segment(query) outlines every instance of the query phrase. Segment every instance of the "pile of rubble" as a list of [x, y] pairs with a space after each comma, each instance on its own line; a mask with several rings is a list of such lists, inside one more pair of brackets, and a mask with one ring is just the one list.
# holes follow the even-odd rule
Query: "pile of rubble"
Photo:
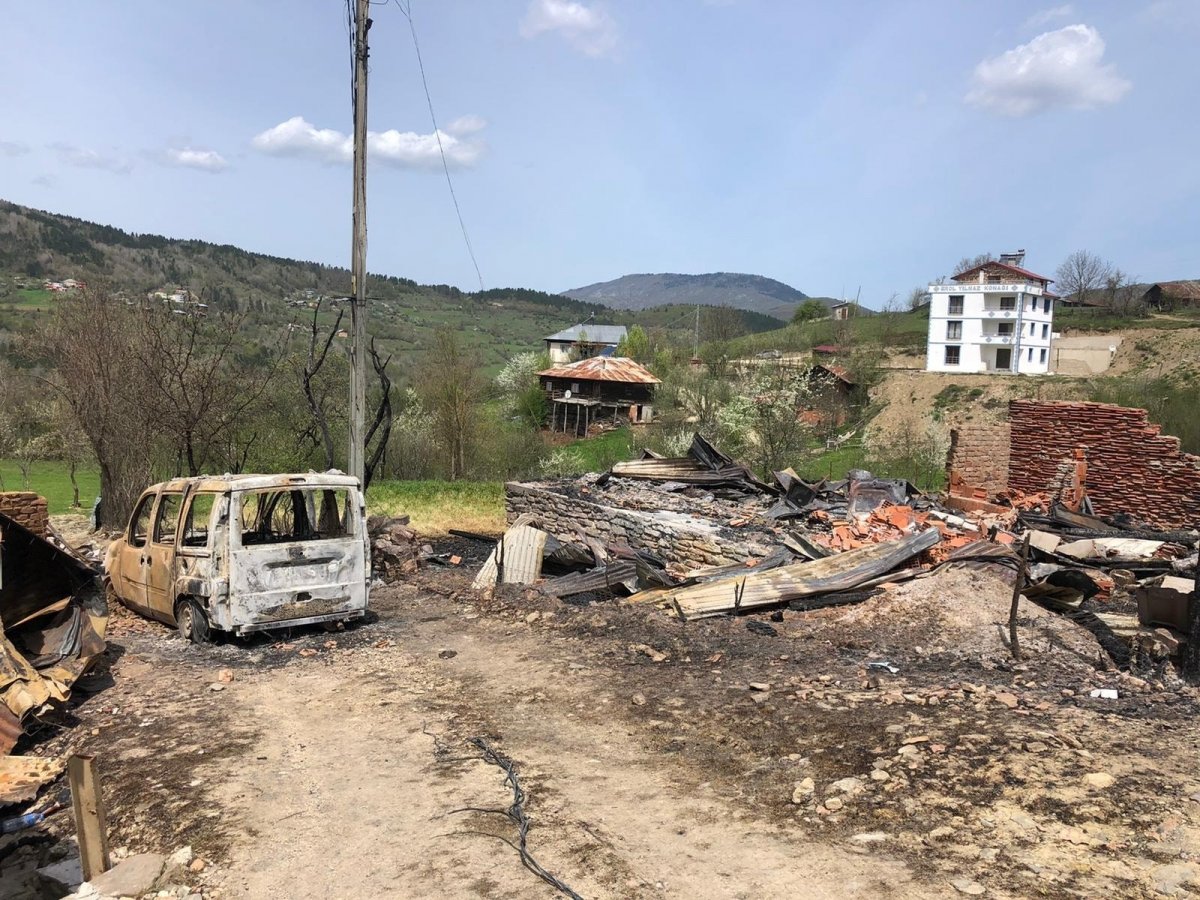
[[626, 603], [658, 605], [685, 620], [777, 608], [806, 609], [861, 601], [879, 586], [929, 575], [948, 567], [989, 570], [1011, 584], [1019, 578], [1024, 595], [1126, 646], [1150, 642], [1159, 653], [1177, 650], [1186, 630], [1196, 567], [1196, 531], [1161, 532], [1071, 511], [1047, 493], [1024, 494], [1015, 490], [977, 502], [927, 495], [905, 481], [876, 478], [866, 471], [851, 471], [845, 480], [807, 483], [789, 468], [766, 484], [697, 434], [686, 458], [663, 458], [652, 454], [573, 481], [508, 486], [510, 528], [474, 582], [478, 589], [501, 583], [539, 584], [544, 592], [559, 598], [627, 597]]
[[416, 573], [420, 561], [429, 559], [435, 554], [430, 544], [420, 542], [417, 534], [409, 526], [409, 516], [397, 517], [373, 516], [368, 519], [367, 526], [371, 552], [371, 568], [374, 576], [386, 582], [397, 581], [401, 576]]

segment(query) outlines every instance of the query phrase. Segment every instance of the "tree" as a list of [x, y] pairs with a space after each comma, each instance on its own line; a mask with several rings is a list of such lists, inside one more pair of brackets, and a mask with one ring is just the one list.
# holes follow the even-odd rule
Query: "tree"
[[141, 370], [135, 350], [139, 311], [113, 300], [104, 289], [93, 287], [60, 300], [47, 326], [29, 346], [30, 354], [41, 353], [54, 370], [52, 385], [69, 408], [90, 443], [100, 470], [102, 501], [98, 516], [101, 526], [122, 527], [141, 492], [150, 481], [155, 437], [145, 412], [145, 373]]
[[925, 304], [929, 294], [928, 288], [921, 286], [917, 286], [910, 291], [907, 300], [907, 306], [910, 311], [915, 311], [921, 308]]
[[746, 456], [763, 475], [789, 465], [793, 458], [806, 450], [811, 434], [811, 428], [800, 419], [799, 411], [809, 405], [811, 392], [808, 380], [793, 370], [778, 365], [757, 370], [754, 375], [738, 387], [738, 394], [716, 413], [724, 441], [740, 455]]
[[981, 265], [994, 261], [995, 257], [993, 254], [984, 252], [971, 257], [965, 257], [961, 258], [955, 267], [954, 274], [957, 275]]
[[618, 343], [615, 356], [629, 358], [642, 363], [647, 362], [653, 357], [650, 340], [644, 329], [639, 325], [635, 324], [628, 329], [626, 334]]
[[1118, 316], [1127, 317], [1137, 316], [1142, 310], [1143, 304], [1136, 280], [1129, 276], [1118, 268], [1114, 267], [1105, 276], [1103, 286], [1104, 303], [1111, 312]]
[[808, 299], [795, 310], [792, 321], [793, 324], [803, 324], [812, 321], [828, 317], [830, 312], [823, 303], [815, 299]]
[[451, 480], [462, 478], [466, 474], [468, 451], [472, 442], [477, 409], [483, 393], [483, 382], [479, 375], [479, 362], [475, 355], [461, 345], [455, 331], [444, 328], [436, 332], [433, 345], [427, 357], [421, 381], [423, 399], [433, 416], [436, 435], [443, 448], [449, 465], [448, 474]]
[[1111, 264], [1086, 250], [1077, 250], [1069, 255], [1057, 269], [1055, 278], [1058, 291], [1067, 296], [1073, 296], [1077, 303], [1083, 303], [1089, 292], [1099, 289], [1112, 274]]
[[540, 429], [546, 418], [548, 410], [545, 393], [541, 387], [538, 373], [550, 367], [549, 355], [545, 352], [531, 351], [512, 357], [496, 377], [496, 384], [502, 395], [509, 413], [524, 421], [532, 428]]

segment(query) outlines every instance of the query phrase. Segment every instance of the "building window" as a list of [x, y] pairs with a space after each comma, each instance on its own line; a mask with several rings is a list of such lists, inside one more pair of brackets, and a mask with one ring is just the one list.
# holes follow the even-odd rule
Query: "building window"
[[989, 274], [987, 277], [987, 283], [992, 284], [997, 284], [1001, 282], [1001, 275]]
[[947, 345], [945, 348], [945, 356], [944, 361], [946, 365], [959, 365], [960, 361], [960, 346], [956, 345]]
[[1027, 352], [1027, 359], [1032, 362], [1033, 356], [1033, 349], [1034, 348], [1030, 347]]
[[1012, 335], [1014, 332], [1014, 323], [1010, 322], [1002, 322], [998, 324], [998, 335]]
[[1030, 303], [1029, 307], [1030, 311], [1036, 311], [1037, 305], [1037, 296], [1030, 296]]
[[947, 324], [947, 340], [960, 340], [962, 336], [962, 321], [949, 321]]
[[1016, 297], [1000, 297], [1000, 309], [1012, 311], [1016, 308]]
[[1040, 362], [1044, 364], [1047, 359], [1047, 349], [1040, 349]]
[[1052, 300], [1047, 297], [1044, 300], [1044, 312], [1049, 313], [1051, 312]]
[[1029, 333], [1032, 337], [1035, 333], [1036, 325], [1032, 321], [1029, 325]]
[[949, 315], [963, 315], [964, 295], [951, 295], [949, 298]]
[[1048, 334], [1049, 324], [1043, 324], [1042, 327], [1041, 336], [1043, 340], [1048, 338]]

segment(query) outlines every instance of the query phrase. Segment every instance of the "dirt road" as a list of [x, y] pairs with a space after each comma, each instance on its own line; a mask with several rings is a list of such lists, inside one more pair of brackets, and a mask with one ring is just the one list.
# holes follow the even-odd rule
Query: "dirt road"
[[[495, 812], [513, 801], [500, 771], [467, 742], [479, 736], [515, 761], [528, 796], [529, 849], [544, 868], [587, 898], [938, 897], [986, 889], [988, 896], [1146, 896], [1199, 879], [1200, 830], [1193, 697], [1146, 686], [1143, 697], [1105, 706], [1059, 688], [1097, 672], [1087, 644], [1074, 644], [1043, 619], [1027, 623], [1033, 671], [994, 663], [984, 641], [949, 652], [934, 643], [946, 627], [906, 612], [904, 630], [887, 635], [867, 603], [837, 620], [793, 613], [764, 633], [737, 619], [682, 625], [649, 610], [602, 605], [580, 609], [519, 593], [490, 601], [468, 593], [462, 575], [437, 573], [374, 594], [377, 620], [343, 633], [304, 632], [282, 642], [191, 647], [160, 626], [123, 616], [114, 623], [109, 685], [78, 707], [79, 726], [57, 739], [102, 754], [115, 845], [168, 850], [186, 843], [211, 864], [191, 886], [211, 897], [554, 897], [556, 892], [520, 863], [515, 824]], [[906, 672], [887, 681], [863, 680], [862, 660], [883, 648]], [[988, 609], [974, 604], [972, 626], [994, 643]], [[982, 586], [953, 584], [969, 606]], [[897, 610], [921, 610], [920, 597], [901, 598]]]

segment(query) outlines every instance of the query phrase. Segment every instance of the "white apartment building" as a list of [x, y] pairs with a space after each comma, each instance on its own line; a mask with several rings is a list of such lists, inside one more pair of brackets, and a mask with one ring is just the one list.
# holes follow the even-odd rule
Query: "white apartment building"
[[947, 284], [930, 284], [930, 317], [927, 348], [927, 371], [963, 373], [993, 373], [1045, 374], [1050, 371], [1055, 295], [1047, 289], [1052, 280], [1021, 268], [1023, 252], [1001, 255], [1001, 261], [989, 262], [957, 274]]

